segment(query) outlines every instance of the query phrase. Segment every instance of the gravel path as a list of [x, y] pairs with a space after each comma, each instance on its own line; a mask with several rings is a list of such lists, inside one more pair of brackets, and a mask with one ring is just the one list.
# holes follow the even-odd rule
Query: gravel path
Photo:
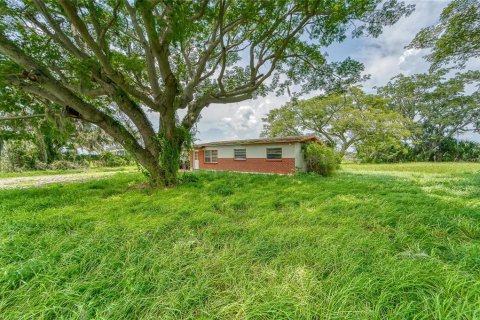
[[20, 188], [37, 187], [49, 184], [56, 183], [76, 182], [81, 181], [95, 180], [108, 177], [117, 173], [124, 172], [126, 171], [113, 171], [111, 172], [94, 172], [74, 173], [68, 174], [48, 175], [42, 176], [20, 177], [0, 178], [0, 189], [11, 189]]

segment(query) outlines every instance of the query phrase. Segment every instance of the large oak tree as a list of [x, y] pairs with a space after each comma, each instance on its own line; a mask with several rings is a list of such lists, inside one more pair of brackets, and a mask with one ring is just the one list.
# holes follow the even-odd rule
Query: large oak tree
[[333, 93], [304, 100], [294, 100], [276, 109], [271, 110], [264, 119], [264, 130], [261, 135], [271, 136], [298, 135], [308, 133], [317, 135], [325, 142], [335, 147], [343, 158], [349, 148], [365, 151], [365, 147], [374, 145], [397, 146], [411, 134], [407, 128], [409, 121], [400, 114], [387, 108], [388, 100], [376, 95], [364, 93], [360, 88], [353, 87], [341, 93]]
[[[199, 0], [195, 1], [175, 0], [0, 0], [0, 78], [4, 85], [13, 85], [30, 94], [41, 97], [65, 108], [65, 114], [99, 126], [127, 149], [150, 174], [153, 184], [170, 185], [175, 183], [181, 149], [199, 118], [202, 110], [210, 105], [238, 102], [274, 91], [281, 93], [293, 85], [299, 94], [311, 90], [333, 88], [359, 80], [362, 65], [350, 59], [342, 62], [328, 63], [321, 49], [337, 41], [343, 41], [350, 32], [355, 36], [366, 34], [378, 36], [384, 26], [392, 24], [414, 9], [396, 0], [264, 0]], [[160, 113], [159, 130], [155, 130], [147, 114], [148, 110]]]
[[479, 72], [471, 71], [448, 77], [448, 70], [441, 69], [431, 73], [406, 76], [401, 74], [391, 79], [385, 86], [378, 88], [378, 93], [389, 99], [389, 107], [411, 120], [410, 128], [413, 134], [410, 138], [413, 145], [413, 150], [417, 158], [423, 160], [436, 161], [440, 147], [443, 143], [466, 133], [473, 132], [480, 133], [480, 91], [476, 90], [470, 94], [466, 94], [466, 88], [479, 79]]

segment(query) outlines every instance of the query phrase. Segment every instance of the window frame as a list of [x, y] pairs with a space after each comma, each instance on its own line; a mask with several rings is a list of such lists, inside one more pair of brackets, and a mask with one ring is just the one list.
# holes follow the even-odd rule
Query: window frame
[[[246, 160], [247, 158], [247, 149], [245, 148], [234, 148], [233, 151], [233, 159], [236, 160]], [[237, 158], [236, 151], [244, 151], [244, 157], [238, 157]]]
[[[277, 161], [281, 161], [283, 158], [283, 148], [281, 147], [269, 147], [271, 148], [266, 148], [266, 160]], [[279, 149], [280, 151], [279, 156], [280, 154], [280, 158], [269, 158], [269, 155], [272, 156], [270, 155], [272, 154], [268, 152], [274, 149]]]
[[[205, 150], [204, 153], [204, 163], [218, 163], [218, 150], [214, 149], [210, 150]], [[209, 156], [207, 156], [207, 153], [209, 153]], [[207, 158], [209, 159], [207, 162]], [[215, 155], [212, 154], [215, 153]], [[215, 161], [212, 160], [216, 159], [215, 160]]]

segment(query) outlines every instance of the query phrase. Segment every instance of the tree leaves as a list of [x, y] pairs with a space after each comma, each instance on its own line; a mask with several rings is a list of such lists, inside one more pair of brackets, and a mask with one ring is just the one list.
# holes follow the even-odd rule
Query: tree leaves
[[430, 48], [432, 50], [430, 54], [425, 57], [432, 63], [431, 68], [434, 70], [446, 65], [452, 64], [463, 69], [467, 61], [472, 58], [480, 56], [480, 2], [477, 0], [453, 0], [443, 11], [440, 18], [440, 22], [436, 25], [425, 28], [420, 31], [408, 47], [422, 49]]
[[[413, 8], [395, 0], [297, 0], [251, 1], [219, 0], [186, 1], [182, 0], [154, 1], [84, 0], [80, 1], [0, 0], [0, 8], [4, 9], [0, 15], [0, 58], [6, 57], [16, 62], [22, 71], [13, 80], [0, 73], [0, 78], [33, 94], [74, 110], [80, 119], [99, 125], [134, 155], [137, 160], [157, 175], [167, 173], [159, 167], [162, 147], [155, 138], [159, 132], [155, 132], [143, 108], [160, 113], [160, 133], [172, 141], [176, 141], [175, 133], [180, 129], [192, 130], [204, 108], [213, 103], [234, 103], [275, 92], [282, 94], [288, 90], [295, 96], [315, 90], [333, 91], [343, 89], [362, 79], [363, 65], [350, 59], [343, 62], [329, 62], [322, 49], [349, 36], [352, 25], [356, 25], [355, 35], [379, 35], [383, 27], [394, 24], [399, 18], [412, 12]], [[23, 71], [30, 75], [32, 70], [36, 71], [36, 82], [28, 77], [21, 77]], [[181, 121], [179, 109], [186, 110]]]
[[430, 155], [435, 153], [435, 150], [444, 139], [453, 138], [462, 133], [478, 130], [478, 119], [480, 119], [480, 93], [476, 91], [469, 95], [465, 93], [465, 88], [469, 83], [478, 81], [478, 72], [473, 71], [447, 78], [447, 70], [441, 69], [433, 73], [408, 76], [400, 75], [394, 78], [385, 86], [378, 89], [379, 93], [390, 99], [390, 108], [399, 112], [411, 120], [414, 125], [411, 129], [413, 143], [418, 152], [425, 154], [428, 160]]
[[306, 100], [293, 100], [280, 108], [273, 110], [263, 119], [265, 123], [263, 136], [297, 135], [306, 132], [314, 133], [322, 138], [329, 144], [338, 148], [343, 156], [350, 147], [381, 142], [393, 146], [399, 145], [401, 141], [410, 135], [407, 125], [408, 121], [398, 113], [385, 108], [388, 101], [379, 96], [365, 94], [361, 89], [353, 87], [342, 93], [333, 93]]

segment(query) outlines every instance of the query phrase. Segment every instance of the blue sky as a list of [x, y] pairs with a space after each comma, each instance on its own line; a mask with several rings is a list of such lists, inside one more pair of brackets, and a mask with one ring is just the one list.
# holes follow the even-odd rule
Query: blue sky
[[[330, 60], [341, 60], [350, 57], [365, 64], [365, 74], [370, 74], [371, 78], [363, 85], [366, 91], [374, 92], [374, 87], [382, 85], [397, 74], [402, 73], [407, 75], [426, 72], [429, 65], [422, 57], [428, 52], [417, 50], [410, 50], [403, 48], [409, 44], [419, 30], [424, 27], [435, 24], [443, 8], [448, 4], [449, 0], [419, 0], [405, 2], [416, 3], [416, 10], [409, 17], [403, 18], [395, 25], [384, 29], [383, 34], [377, 38], [348, 39], [341, 43], [335, 44], [325, 50], [328, 54]], [[225, 105], [212, 105], [203, 110], [201, 119], [198, 124], [198, 133], [196, 137], [201, 142], [220, 140], [255, 138], [259, 136], [263, 126], [262, 119], [270, 110], [278, 107], [288, 101], [289, 97], [278, 97], [273, 94], [266, 97]], [[480, 68], [480, 63], [473, 66], [473, 68]], [[473, 138], [480, 141], [479, 136]]]

